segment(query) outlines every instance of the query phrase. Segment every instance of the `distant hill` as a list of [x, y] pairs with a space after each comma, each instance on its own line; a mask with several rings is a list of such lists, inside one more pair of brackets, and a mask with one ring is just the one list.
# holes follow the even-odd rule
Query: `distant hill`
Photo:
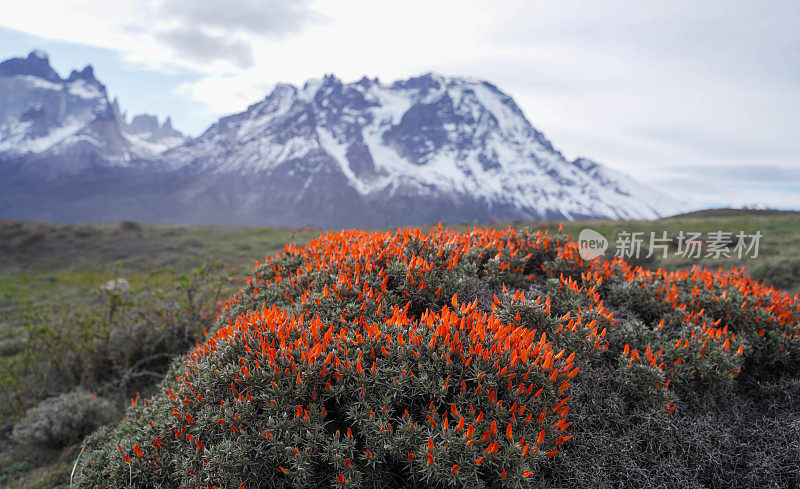
[[758, 209], [736, 208], [720, 208], [718, 209], [706, 209], [677, 214], [669, 217], [695, 217], [699, 218], [716, 217], [738, 217], [751, 215], [756, 216], [791, 215], [800, 215], [800, 211], [791, 211], [771, 209]]

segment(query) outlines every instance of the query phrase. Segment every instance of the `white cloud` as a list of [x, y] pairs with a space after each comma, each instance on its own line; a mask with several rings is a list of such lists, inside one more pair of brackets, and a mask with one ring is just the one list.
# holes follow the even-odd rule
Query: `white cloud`
[[191, 27], [179, 27], [170, 29], [155, 31], [154, 39], [167, 45], [177, 54], [201, 63], [219, 60], [228, 61], [237, 68], [246, 69], [252, 67], [254, 62], [252, 49], [248, 43], [237, 39], [230, 39], [226, 36], [211, 34], [200, 29]]
[[320, 18], [309, 6], [307, 0], [228, 0], [224, 1], [212, 0], [195, 0], [188, 2], [181, 0], [164, 0], [153, 7], [161, 19], [203, 28], [223, 29], [229, 32], [246, 31], [253, 35], [279, 38], [291, 33], [300, 31], [308, 21]]
[[230, 0], [223, 2], [212, 0], [200, 0], [189, 2], [170, 0], [117, 0], [110, 2], [99, 0], [69, 0], [63, 1], [32, 0], [5, 7], [0, 21], [1, 25], [33, 34], [38, 36], [117, 50], [128, 60], [151, 68], [172, 69], [189, 69], [210, 73], [221, 68], [244, 69], [253, 67], [253, 47], [262, 39], [280, 40], [288, 35], [301, 32], [309, 23], [325, 19], [309, 8], [307, 0]]

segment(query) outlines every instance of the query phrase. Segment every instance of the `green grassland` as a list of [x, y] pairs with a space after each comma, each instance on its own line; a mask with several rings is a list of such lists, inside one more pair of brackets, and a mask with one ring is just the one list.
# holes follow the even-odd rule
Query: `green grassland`
[[[226, 226], [146, 225], [130, 222], [107, 224], [58, 224], [0, 221], [0, 438], [7, 439], [27, 409], [41, 400], [82, 386], [117, 403], [121, 409], [129, 397], [140, 391], [146, 395], [166, 368], [170, 356], [178, 355], [200, 338], [217, 303], [239, 287], [243, 275], [249, 272], [254, 261], [279, 252], [286, 243], [305, 243], [322, 232], [312, 228], [281, 229]], [[794, 293], [800, 291], [800, 212], [721, 210], [695, 213], [653, 221], [597, 221], [564, 223], [564, 232], [575, 237], [586, 227], [604, 234], [613, 246], [618, 232], [642, 232], [646, 246], [651, 232], [676, 237], [680, 231], [707, 234], [716, 231], [762, 233], [757, 258], [744, 257], [687, 259], [677, 256], [674, 243], [663, 260], [659, 255], [630, 261], [652, 268], [682, 269], [696, 265], [713, 268], [743, 267], [757, 279]], [[79, 449], [77, 444], [57, 448], [22, 447], [6, 443], [0, 453], [0, 487], [54, 487], [67, 485], [72, 464]], [[125, 278], [131, 285], [129, 293], [103, 292], [99, 286], [114, 278]], [[555, 231], [559, 223], [514, 223], [488, 223], [488, 227], [524, 226]], [[466, 223], [451, 226], [459, 230], [472, 227]]]

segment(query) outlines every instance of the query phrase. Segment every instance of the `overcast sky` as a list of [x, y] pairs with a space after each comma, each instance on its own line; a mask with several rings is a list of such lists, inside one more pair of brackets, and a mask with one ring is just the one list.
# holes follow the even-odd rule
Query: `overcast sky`
[[800, 208], [800, 1], [669, 1], [407, 0], [403, 2], [348, 0], [113, 0], [26, 0], [5, 5], [0, 20], [0, 59], [25, 55], [32, 48], [44, 49], [61, 75], [93, 63], [96, 74], [129, 113], [146, 112], [173, 117], [174, 126], [196, 136], [220, 116], [240, 111], [265, 96], [277, 81], [300, 83], [330, 72], [349, 82], [365, 75], [388, 82], [429, 71], [488, 79], [515, 98], [531, 122], [569, 157], [586, 156], [701, 205], [765, 203], [776, 208]]

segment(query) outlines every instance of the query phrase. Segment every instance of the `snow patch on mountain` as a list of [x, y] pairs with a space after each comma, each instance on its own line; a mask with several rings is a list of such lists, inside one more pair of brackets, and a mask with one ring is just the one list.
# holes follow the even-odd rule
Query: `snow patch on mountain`
[[46, 135], [40, 137], [30, 136], [29, 130], [33, 123], [27, 122], [20, 123], [4, 134], [3, 138], [0, 142], [0, 152], [12, 152], [18, 154], [22, 154], [30, 152], [35, 153], [41, 153], [62, 142], [79, 131], [84, 126], [85, 122], [80, 120], [74, 121], [66, 120], [63, 126], [55, 127]]
[[77, 80], [74, 82], [68, 84], [67, 89], [71, 95], [74, 95], [86, 99], [99, 99], [105, 95], [97, 85], [85, 80]]

